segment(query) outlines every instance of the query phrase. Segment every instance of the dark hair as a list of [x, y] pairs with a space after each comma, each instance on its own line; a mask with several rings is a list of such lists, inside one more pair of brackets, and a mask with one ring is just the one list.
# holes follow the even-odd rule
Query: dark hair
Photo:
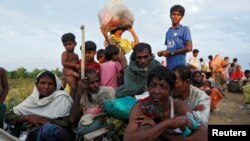
[[[95, 51], [96, 51], [97, 46], [96, 45], [93, 41], [86, 41], [85, 44], [85, 51], [92, 51], [90, 50]], [[81, 51], [82, 47], [82, 45], [80, 48]]]
[[170, 10], [170, 14], [171, 14], [175, 11], [177, 11], [181, 13], [183, 18], [184, 14], [185, 14], [185, 8], [183, 6], [179, 5], [175, 5], [173, 6], [172, 6]]
[[212, 85], [211, 81], [207, 80], [205, 81], [209, 83], [209, 86], [211, 89]]
[[206, 79], [209, 79], [211, 76], [211, 72], [207, 72], [205, 73], [206, 75]]
[[244, 73], [244, 75], [248, 75], [246, 74], [250, 73], [250, 70], [245, 70]]
[[68, 33], [64, 34], [61, 38], [62, 42], [64, 43], [68, 41], [72, 41], [75, 42], [75, 35], [71, 33]]
[[203, 58], [200, 58], [199, 61], [202, 62], [203, 62]]
[[193, 52], [194, 53], [198, 53], [200, 51], [198, 49], [194, 49]]
[[228, 59], [230, 58], [227, 56], [223, 58], [225, 59], [223, 60]]
[[85, 70], [85, 75], [86, 77], [91, 74], [96, 74], [100, 79], [99, 73], [98, 73], [93, 69], [88, 69], [90, 68], [86, 69]]
[[210, 60], [214, 58], [212, 57], [214, 56], [210, 55], [208, 57]]
[[199, 75], [203, 76], [201, 71], [194, 71], [191, 75], [191, 82], [193, 86], [198, 87], [198, 88], [203, 86], [204, 85], [202, 81], [200, 82], [201, 81], [196, 81], [194, 78], [194, 76], [197, 74], [201, 74]]
[[146, 48], [151, 56], [154, 56], [152, 54], [152, 50], [150, 45], [146, 43], [139, 43], [135, 45], [133, 49], [133, 52], [130, 57], [132, 59], [130, 60], [135, 60], [136, 56], [136, 54], [138, 51], [142, 51]]
[[200, 74], [202, 77], [202, 72], [197, 70], [197, 71], [192, 72], [191, 75], [191, 79], [193, 79], [196, 74]]
[[238, 60], [239, 59], [235, 58], [234, 57], [233, 62], [237, 62]]
[[39, 83], [40, 79], [44, 77], [48, 77], [52, 79], [55, 85], [55, 90], [57, 85], [56, 82], [56, 80], [55, 75], [51, 72], [49, 71], [45, 71], [41, 73], [36, 79], [35, 85], [36, 84], [37, 85]]
[[173, 68], [173, 71], [178, 73], [182, 81], [184, 81], [190, 79], [191, 81], [191, 72], [190, 68], [184, 65], [177, 65], [177, 66]]
[[109, 44], [111, 45], [108, 45], [105, 49], [105, 60], [107, 61], [112, 60], [112, 57], [117, 54], [119, 53], [119, 48], [117, 46], [113, 45]]
[[152, 78], [157, 78], [161, 80], [165, 80], [169, 85], [171, 90], [172, 90], [176, 87], [175, 86], [176, 77], [173, 71], [163, 66], [156, 66], [156, 67], [149, 71], [148, 73], [147, 86], [149, 86], [150, 82], [154, 79]]
[[97, 52], [97, 59], [99, 59], [104, 56], [105, 56], [105, 49], [99, 49]]

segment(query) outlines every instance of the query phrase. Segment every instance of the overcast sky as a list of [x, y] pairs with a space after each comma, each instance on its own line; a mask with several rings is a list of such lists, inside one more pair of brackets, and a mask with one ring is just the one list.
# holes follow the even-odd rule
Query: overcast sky
[[[54, 0], [0, 0], [0, 65], [8, 70], [14, 70], [18, 67], [24, 67], [30, 71], [36, 68], [42, 69], [44, 68], [49, 69], [62, 68], [61, 61], [61, 54], [64, 50], [61, 41], [61, 37], [64, 33], [71, 32], [75, 34], [77, 39], [78, 45], [74, 51], [80, 55], [79, 47], [81, 43], [81, 34], [80, 25], [84, 24], [86, 29], [86, 40], [91, 40], [95, 42], [99, 48], [103, 48], [103, 43], [104, 39], [99, 29], [99, 21], [97, 15], [101, 9], [109, 0]], [[238, 58], [244, 69], [249, 69], [250, 57], [250, 38], [249, 34], [250, 30], [250, 0], [123, 0], [123, 3], [131, 10], [134, 15], [134, 28], [138, 35], [141, 42], [146, 42], [151, 44], [154, 54], [158, 51], [166, 48], [164, 44], [166, 30], [171, 26], [171, 21], [169, 17], [169, 8], [176, 4], [180, 4], [184, 6], [186, 10], [185, 15], [181, 23], [190, 27], [193, 44], [193, 48], [199, 49], [200, 53], [198, 57], [203, 57], [207, 62], [207, 55], [221, 54], [223, 56], [229, 56], [231, 61], [234, 57]], [[132, 39], [129, 33], [125, 33], [124, 37]], [[187, 53], [187, 60], [192, 53]], [[156, 57], [160, 62], [163, 58]]]

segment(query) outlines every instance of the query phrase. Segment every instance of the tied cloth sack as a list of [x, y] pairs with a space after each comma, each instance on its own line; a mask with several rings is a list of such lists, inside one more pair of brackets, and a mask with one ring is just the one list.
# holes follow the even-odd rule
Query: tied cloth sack
[[127, 29], [132, 27], [134, 21], [134, 17], [130, 10], [122, 3], [122, 0], [113, 0], [111, 1], [105, 5], [104, 6], [98, 14], [99, 22], [102, 29], [104, 29], [104, 31], [108, 32], [118, 28], [122, 28]]
[[137, 100], [134, 98], [129, 96], [125, 96], [127, 97], [118, 98], [106, 101], [105, 102], [104, 104], [106, 112], [111, 115], [118, 118], [126, 120], [130, 119], [129, 118], [130, 112], [132, 108], [136, 102]]
[[242, 87], [243, 95], [244, 103], [246, 104], [250, 104], [250, 82], [247, 83], [247, 84]]

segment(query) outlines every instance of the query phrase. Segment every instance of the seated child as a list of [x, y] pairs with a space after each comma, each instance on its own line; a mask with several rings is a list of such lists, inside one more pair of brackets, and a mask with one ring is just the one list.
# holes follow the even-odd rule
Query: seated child
[[97, 48], [96, 44], [92, 41], [86, 41], [85, 44], [85, 66], [86, 68], [84, 69], [91, 69], [95, 70], [98, 74], [99, 76], [101, 68], [99, 63], [97, 63], [94, 59], [95, 54], [96, 56], [96, 48]]

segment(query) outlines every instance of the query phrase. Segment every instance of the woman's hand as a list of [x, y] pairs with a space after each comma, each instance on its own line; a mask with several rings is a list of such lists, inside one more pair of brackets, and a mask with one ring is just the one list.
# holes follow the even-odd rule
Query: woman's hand
[[37, 127], [49, 122], [49, 120], [47, 118], [36, 115], [27, 115], [26, 118], [27, 122], [31, 123], [32, 125], [37, 126]]

